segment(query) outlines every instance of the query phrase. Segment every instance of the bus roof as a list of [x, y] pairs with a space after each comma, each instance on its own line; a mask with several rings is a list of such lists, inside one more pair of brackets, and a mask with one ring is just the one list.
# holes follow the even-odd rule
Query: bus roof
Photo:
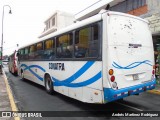
[[75, 29], [82, 27], [86, 25], [88, 25], [95, 22], [102, 20], [101, 15], [102, 14], [98, 14], [94, 16], [89, 18], [82, 21], [78, 21], [78, 22], [66, 27], [67, 28], [64, 28], [60, 30], [45, 36], [33, 42], [23, 46], [18, 49], [22, 49], [23, 48], [39, 42], [43, 41], [47, 39], [49, 39], [55, 36], [62, 34], [66, 32], [68, 32]]
[[106, 12], [110, 14], [111, 15], [119, 15], [129, 17], [140, 20], [144, 22], [148, 23], [148, 21], [139, 17], [124, 13], [118, 12], [109, 11], [105, 10], [101, 10], [99, 13], [99, 14], [96, 15], [81, 21], [78, 21], [78, 22], [66, 27], [67, 28], [64, 28], [60, 30], [45, 36], [33, 42], [23, 46], [18, 49], [21, 49], [25, 47], [29, 46], [33, 44], [35, 44], [39, 42], [42, 42], [43, 41], [51, 38], [62, 34], [78, 28], [82, 27], [86, 25], [93, 24], [91, 23], [97, 22], [101, 20], [102, 20], [102, 18], [101, 14], [105, 13]]

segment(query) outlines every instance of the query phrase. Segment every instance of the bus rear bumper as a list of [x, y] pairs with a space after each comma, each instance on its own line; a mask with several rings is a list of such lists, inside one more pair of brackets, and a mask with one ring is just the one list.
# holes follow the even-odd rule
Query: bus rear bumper
[[104, 88], [104, 101], [105, 103], [113, 101], [124, 98], [125, 97], [132, 95], [134, 95], [147, 91], [145, 90], [150, 90], [154, 89], [156, 84], [156, 80], [155, 79], [150, 82], [145, 83], [129, 87], [116, 90], [115, 90], [111, 88]]

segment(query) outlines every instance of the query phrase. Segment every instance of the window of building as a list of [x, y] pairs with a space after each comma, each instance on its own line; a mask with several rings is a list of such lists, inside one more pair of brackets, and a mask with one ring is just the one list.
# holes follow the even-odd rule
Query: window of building
[[110, 10], [115, 11], [127, 13], [127, 12], [137, 9], [146, 5], [146, 0], [126, 0], [122, 2], [120, 2], [120, 3], [116, 5], [111, 7]]
[[57, 57], [60, 58], [72, 58], [73, 50], [73, 34], [72, 33], [68, 33], [68, 34], [63, 35], [59, 37], [58, 37], [56, 42], [57, 44], [56, 43], [57, 53]]
[[50, 21], [48, 21], [48, 30], [50, 27]]
[[52, 26], [55, 26], [55, 18], [56, 17], [52, 18]]

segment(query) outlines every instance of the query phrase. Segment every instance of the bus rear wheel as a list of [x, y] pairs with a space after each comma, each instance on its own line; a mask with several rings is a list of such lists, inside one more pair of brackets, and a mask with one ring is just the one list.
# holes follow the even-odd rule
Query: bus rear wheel
[[53, 94], [53, 90], [54, 92], [53, 87], [53, 83], [50, 76], [48, 75], [46, 75], [45, 78], [45, 88], [47, 92], [47, 93], [52, 94]]

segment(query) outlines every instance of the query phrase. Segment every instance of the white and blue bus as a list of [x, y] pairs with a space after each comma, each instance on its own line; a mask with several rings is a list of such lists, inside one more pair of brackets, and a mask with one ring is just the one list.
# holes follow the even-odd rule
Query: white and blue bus
[[23, 78], [27, 79], [43, 86], [45, 86], [47, 92], [51, 93], [54, 91], [86, 103], [105, 103], [117, 100], [132, 95], [136, 95], [145, 91], [150, 90], [155, 88], [155, 70], [152, 38], [147, 21], [138, 17], [127, 14], [103, 10], [96, 15], [74, 24], [63, 29], [50, 34], [42, 38], [37, 42], [24, 46], [19, 49], [19, 62], [18, 60], [19, 68], [19, 74]]

